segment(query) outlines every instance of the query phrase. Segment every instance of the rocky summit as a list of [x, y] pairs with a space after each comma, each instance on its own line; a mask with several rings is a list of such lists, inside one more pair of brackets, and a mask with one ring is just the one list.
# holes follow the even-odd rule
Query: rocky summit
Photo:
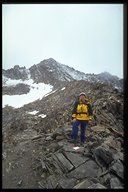
[[[59, 65], [54, 59], [47, 59], [37, 65], [32, 66], [28, 73], [27, 69], [17, 66], [13, 69], [3, 71], [4, 80], [3, 83], [4, 90], [3, 95], [9, 94], [12, 95], [22, 95], [24, 91], [29, 92], [30, 87], [20, 85], [20, 89], [18, 93], [18, 87], [10, 87], [6, 85], [7, 78], [16, 79], [20, 79], [24, 80], [31, 77], [36, 82], [52, 83], [53, 90], [40, 99], [17, 108], [7, 105], [2, 110], [2, 188], [26, 189], [98, 189], [121, 189], [125, 188], [124, 167], [124, 138], [123, 115], [123, 110], [124, 106], [123, 99], [123, 92], [121, 86], [121, 81], [117, 78], [104, 73], [104, 76], [100, 75], [100, 80], [96, 80], [96, 75], [88, 75], [92, 80], [87, 79], [87, 75], [64, 66], [59, 67]], [[90, 122], [88, 124], [86, 131], [86, 143], [81, 145], [79, 136], [76, 144], [71, 142], [70, 136], [72, 128], [71, 115], [74, 101], [80, 92], [85, 92], [87, 96], [91, 101], [94, 119]], [[49, 70], [50, 76], [46, 75]], [[114, 82], [113, 86], [109, 81]], [[22, 70], [23, 76], [20, 75]], [[14, 93], [12, 89], [16, 91]]]

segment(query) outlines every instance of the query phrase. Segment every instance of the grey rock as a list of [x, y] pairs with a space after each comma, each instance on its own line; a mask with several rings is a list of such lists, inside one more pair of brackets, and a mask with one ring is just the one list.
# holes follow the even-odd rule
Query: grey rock
[[7, 158], [7, 154], [8, 153], [4, 152], [2, 154], [2, 159], [6, 159]]
[[61, 147], [65, 146], [65, 141], [58, 141], [58, 145]]
[[61, 164], [61, 165], [65, 171], [66, 172], [72, 171], [71, 170], [75, 167], [69, 162], [71, 161], [67, 161], [69, 160], [61, 153], [56, 153], [58, 154], [55, 154], [57, 158]]
[[95, 161], [91, 160], [88, 161], [78, 167], [74, 170], [67, 174], [67, 177], [72, 178], [82, 179], [86, 177], [97, 177], [100, 173], [101, 175], [101, 168], [97, 165]]
[[105, 131], [105, 127], [104, 126], [96, 125], [97, 126], [92, 126], [91, 129], [93, 132], [100, 132], [98, 133], [103, 132]]
[[76, 149], [75, 147], [74, 149], [74, 144], [73, 143], [71, 144], [67, 144], [63, 146], [63, 151], [68, 152], [72, 152], [82, 154], [84, 154], [84, 147], [80, 147]]
[[111, 188], [117, 188], [122, 187], [122, 185], [120, 181], [117, 177], [112, 178], [110, 180], [110, 184]]
[[44, 171], [47, 171], [47, 169], [43, 160], [39, 160], [41, 161], [42, 170]]
[[47, 179], [47, 183], [46, 188], [49, 189], [53, 189], [57, 188], [58, 184], [58, 179], [54, 176], [56, 175], [50, 175]]
[[61, 145], [60, 147], [58, 143], [51, 143], [48, 147], [50, 151], [50, 152], [54, 153], [54, 152], [59, 150], [60, 148], [61, 150]]
[[67, 189], [65, 188], [72, 189], [74, 185], [75, 185], [77, 180], [74, 178], [64, 178], [60, 180], [59, 183], [59, 188], [64, 188]]
[[71, 133], [72, 129], [72, 126], [66, 126], [63, 128], [65, 133]]
[[56, 140], [63, 140], [64, 138], [64, 136], [62, 135], [57, 135], [56, 138]]
[[105, 166], [108, 165], [114, 160], [113, 155], [111, 151], [100, 146], [101, 147], [97, 147], [94, 151], [94, 156], [96, 160], [96, 162], [98, 162], [101, 166]]
[[98, 179], [93, 178], [89, 177], [91, 178], [88, 178], [84, 180], [83, 181], [78, 183], [78, 184], [73, 187], [75, 189], [85, 189], [89, 187], [91, 185], [100, 181], [96, 180]]
[[21, 180], [16, 184], [19, 186], [21, 186], [23, 182], [23, 180]]
[[43, 178], [42, 180], [38, 182], [39, 187], [38, 185], [38, 187], [42, 189], [46, 189], [46, 181], [45, 183]]
[[53, 140], [51, 136], [47, 136], [49, 137], [45, 137], [47, 138], [44, 140], [49, 141]]
[[9, 86], [4, 86], [3, 89], [3, 94], [6, 95], [18, 95], [27, 94], [30, 90], [30, 86], [22, 83], [20, 83], [15, 86], [11, 86], [7, 87]]
[[118, 176], [123, 179], [124, 177], [124, 167], [120, 160], [119, 160], [113, 164], [110, 168], [110, 171]]
[[111, 183], [109, 182], [111, 178], [111, 174], [109, 173], [106, 174], [102, 177], [104, 181], [104, 183]]
[[52, 136], [54, 140], [55, 139], [56, 139], [57, 136], [62, 136], [62, 132], [56, 131], [55, 130]]
[[54, 158], [52, 162], [54, 167], [55, 167], [55, 171], [53, 171], [59, 175], [62, 175], [63, 173], [62, 167], [60, 167], [56, 157], [54, 155]]
[[114, 154], [114, 160], [121, 160], [123, 163], [124, 159], [124, 154], [121, 152], [116, 152], [118, 153]]
[[69, 152], [65, 152], [65, 155], [75, 167], [76, 168], [77, 167], [89, 159], [89, 158], [82, 156], [79, 154], [77, 154]]
[[99, 183], [95, 184], [94, 184], [88, 187], [90, 189], [105, 189], [107, 188]]

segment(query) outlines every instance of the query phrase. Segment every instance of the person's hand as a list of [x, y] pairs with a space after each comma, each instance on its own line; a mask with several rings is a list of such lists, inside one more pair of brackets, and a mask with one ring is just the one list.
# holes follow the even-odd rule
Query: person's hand
[[95, 121], [93, 116], [90, 116], [88, 123], [91, 125], [93, 125]]
[[89, 118], [89, 122], [90, 121], [94, 120], [93, 116], [90, 116]]
[[76, 118], [73, 118], [72, 121], [73, 124], [76, 120]]

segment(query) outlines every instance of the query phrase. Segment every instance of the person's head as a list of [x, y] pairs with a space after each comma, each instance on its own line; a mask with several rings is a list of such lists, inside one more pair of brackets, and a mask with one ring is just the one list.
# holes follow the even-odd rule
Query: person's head
[[86, 100], [86, 94], [83, 92], [82, 92], [79, 94], [79, 98], [81, 102], [85, 102]]

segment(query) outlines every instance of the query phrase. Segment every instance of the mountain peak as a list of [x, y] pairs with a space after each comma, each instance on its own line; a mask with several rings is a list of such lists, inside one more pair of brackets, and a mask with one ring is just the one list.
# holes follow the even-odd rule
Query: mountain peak
[[53, 64], [57, 64], [58, 62], [52, 58], [48, 58], [50, 59], [45, 59], [38, 64], [43, 64], [47, 65], [50, 64], [48, 65]]
[[86, 74], [83, 72], [76, 70], [73, 68], [66, 65], [62, 64], [58, 62], [54, 59], [52, 58], [48, 58], [50, 59], [46, 59], [37, 64], [32, 66], [31, 66], [27, 71], [25, 67], [19, 67], [19, 65], [17, 65], [12, 69], [7, 70], [3, 70], [3, 74], [7, 77], [14, 79], [26, 79], [29, 77], [35, 81], [33, 82], [40, 83], [44, 83], [54, 85], [52, 86], [58, 85], [63, 82], [69, 82], [75, 80], [80, 81], [78, 80], [83, 80], [88, 82], [99, 83], [105, 83], [109, 85], [111, 85], [118, 89], [122, 90], [123, 86], [123, 85], [122, 81], [119, 81], [119, 78], [115, 76], [112, 75], [106, 71], [96, 75], [94, 73], [92, 74]]
[[109, 72], [105, 71], [103, 72], [102, 72], [99, 74], [111, 76], [111, 74]]
[[54, 59], [52, 58], [48, 58], [50, 59], [46, 59], [50, 62], [56, 62], [56, 63], [58, 62]]

